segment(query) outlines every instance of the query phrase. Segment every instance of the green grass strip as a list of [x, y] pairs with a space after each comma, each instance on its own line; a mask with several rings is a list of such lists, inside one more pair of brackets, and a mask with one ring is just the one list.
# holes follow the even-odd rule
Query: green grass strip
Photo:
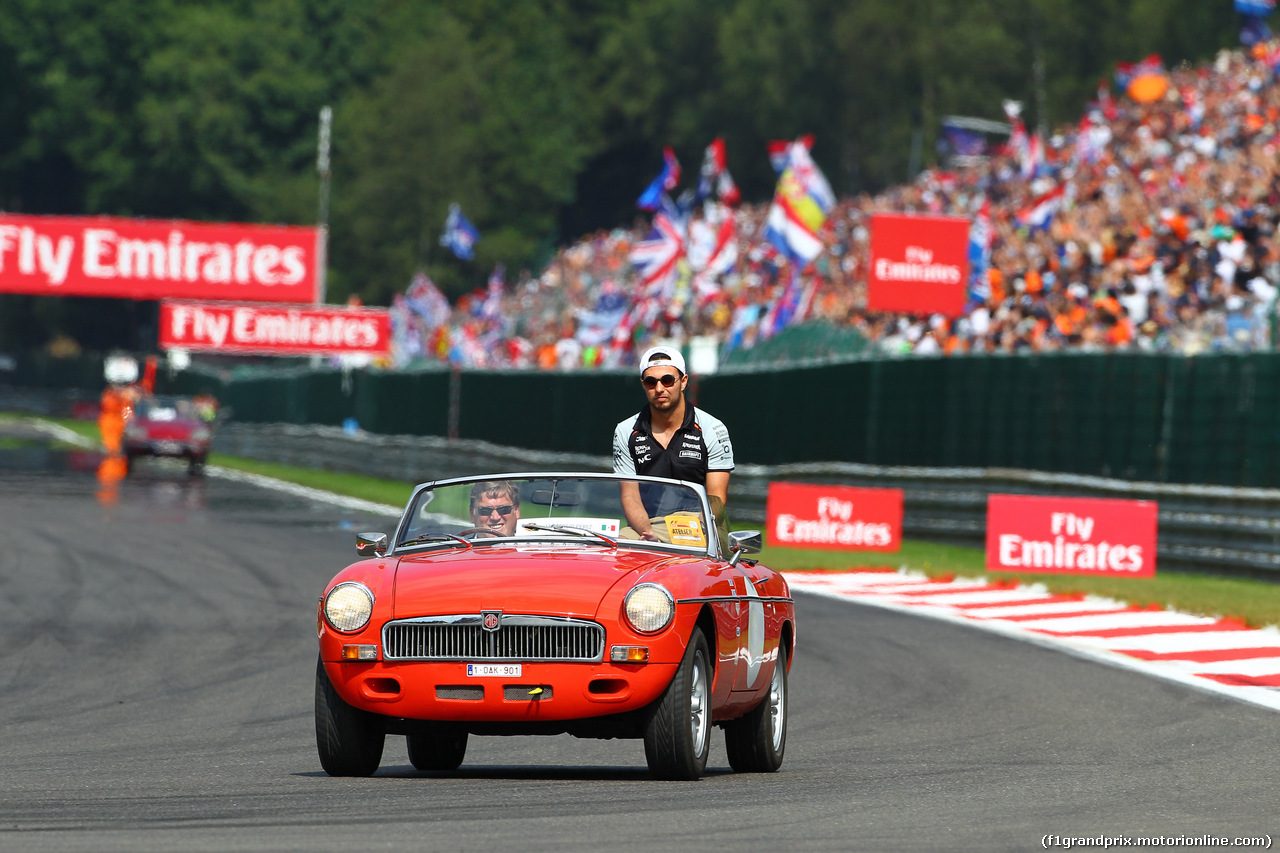
[[[932, 577], [954, 576], [1006, 581], [1015, 579], [1024, 584], [1041, 584], [1053, 593], [1098, 595], [1137, 605], [1155, 605], [1200, 615], [1229, 618], [1254, 627], [1280, 624], [1280, 583], [1256, 579], [1176, 572], [1159, 573], [1153, 578], [1124, 578], [1076, 575], [1038, 575], [1027, 573], [987, 573], [983, 549], [907, 539], [898, 553], [825, 551], [813, 549], [765, 548], [760, 555], [761, 562], [781, 571], [819, 568], [842, 570], [859, 567], [888, 567], [918, 570]], [[210, 455], [210, 463], [358, 498], [398, 506], [405, 505], [414, 484], [341, 472], [319, 471], [214, 453]], [[48, 419], [89, 438], [98, 439], [96, 423], [66, 419]]]

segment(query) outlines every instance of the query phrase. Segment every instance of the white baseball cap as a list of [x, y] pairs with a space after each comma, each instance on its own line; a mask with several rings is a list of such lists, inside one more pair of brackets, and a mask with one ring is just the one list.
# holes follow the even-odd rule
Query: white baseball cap
[[650, 348], [644, 352], [639, 361], [639, 368], [642, 375], [647, 368], [662, 366], [674, 366], [683, 376], [687, 372], [684, 358], [679, 349], [670, 346], [658, 345]]

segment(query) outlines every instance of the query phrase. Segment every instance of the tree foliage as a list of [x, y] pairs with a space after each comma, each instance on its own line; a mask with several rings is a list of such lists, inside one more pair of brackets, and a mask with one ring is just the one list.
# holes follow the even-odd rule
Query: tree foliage
[[[367, 0], [112, 0], [9, 0], [0, 6], [0, 210], [303, 223], [316, 220], [316, 134], [319, 109], [334, 106], [330, 298], [355, 294], [382, 305], [424, 264], [453, 293], [478, 285], [497, 261], [517, 270], [587, 230], [631, 223], [635, 198], [659, 168], [661, 148], [671, 144], [692, 177], [711, 138], [726, 137], [731, 166], [748, 199], [768, 198], [775, 180], [763, 151], [768, 140], [814, 133], [816, 158], [842, 194], [876, 189], [907, 179], [914, 142], [920, 167], [930, 164], [942, 116], [956, 113], [998, 118], [1004, 97], [1024, 101], [1028, 123], [1051, 127], [1078, 118], [1082, 104], [1118, 63], [1161, 51], [1168, 64], [1201, 60], [1234, 43], [1237, 23], [1228, 0], [677, 0]], [[437, 245], [449, 203], [458, 201], [482, 233], [475, 263], [459, 263]], [[8, 319], [22, 300], [0, 300], [0, 335], [25, 321]], [[42, 310], [39, 327], [67, 326], [66, 312]]]

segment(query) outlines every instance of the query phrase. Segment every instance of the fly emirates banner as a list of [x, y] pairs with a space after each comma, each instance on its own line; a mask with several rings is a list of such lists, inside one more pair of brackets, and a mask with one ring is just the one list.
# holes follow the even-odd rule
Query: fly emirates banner
[[766, 513], [767, 541], [771, 547], [791, 547], [827, 550], [863, 550], [893, 552], [900, 550], [903, 509], [903, 494], [901, 490], [824, 485], [771, 482], [768, 488]]
[[317, 231], [316, 227], [222, 224], [95, 217], [20, 216], [0, 213], [0, 292], [55, 296], [117, 297], [144, 300], [171, 298], [268, 302], [313, 303], [317, 297]]
[[237, 354], [289, 355], [358, 355], [379, 356], [389, 354], [391, 341], [390, 311], [384, 308], [350, 308], [335, 306], [293, 306], [166, 301], [161, 301], [159, 316], [159, 344], [162, 349], [179, 349]]
[[957, 317], [963, 314], [968, 291], [969, 264], [968, 246], [971, 224], [968, 219], [954, 216], [876, 213], [870, 219], [870, 258], [867, 281], [867, 307], [869, 311], [919, 314], [939, 314], [949, 317]]
[[988, 499], [986, 566], [991, 571], [1098, 574], [1128, 577], [1153, 577], [1156, 569], [1157, 523], [1157, 503], [1149, 501], [991, 494]]

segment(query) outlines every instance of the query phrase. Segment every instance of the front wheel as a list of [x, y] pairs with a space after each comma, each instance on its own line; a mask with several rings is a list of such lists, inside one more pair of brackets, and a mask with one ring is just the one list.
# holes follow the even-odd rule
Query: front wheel
[[417, 769], [423, 771], [448, 771], [458, 769], [464, 758], [468, 741], [468, 732], [442, 726], [428, 734], [406, 735], [409, 761]]
[[731, 767], [737, 772], [775, 772], [780, 768], [785, 753], [787, 713], [787, 649], [780, 644], [768, 693], [754, 709], [742, 717], [725, 724], [726, 749]]
[[318, 753], [322, 767], [330, 776], [370, 776], [379, 768], [385, 740], [385, 733], [371, 714], [348, 704], [340, 697], [327, 676], [322, 661], [318, 661], [315, 696], [315, 722]]
[[702, 776], [708, 759], [712, 721], [711, 694], [712, 673], [707, 641], [701, 630], [694, 630], [681, 663], [672, 680], [656, 704], [645, 729], [644, 740], [646, 758], [650, 771], [656, 778], [674, 780], [695, 780]]

